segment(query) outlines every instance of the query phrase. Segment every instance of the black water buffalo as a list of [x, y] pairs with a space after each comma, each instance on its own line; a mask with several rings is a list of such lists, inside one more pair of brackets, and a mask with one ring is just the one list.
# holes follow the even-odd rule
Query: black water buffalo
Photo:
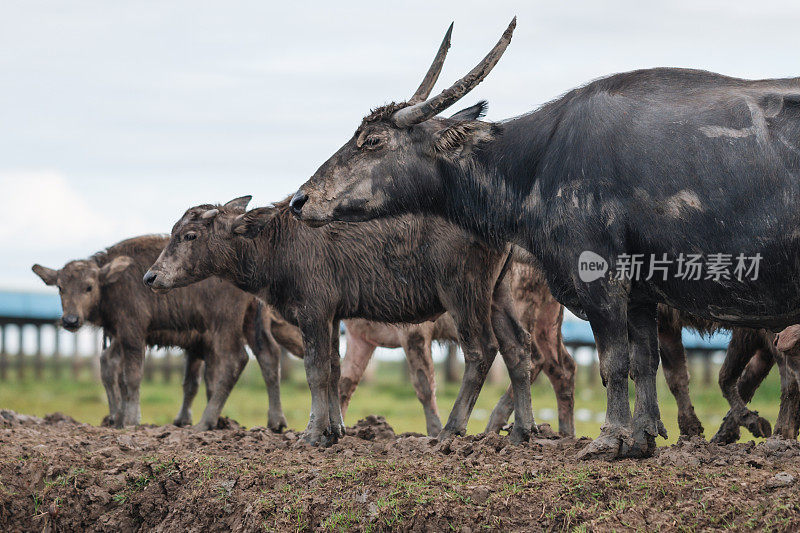
[[[744, 80], [698, 70], [659, 68], [618, 74], [589, 83], [525, 115], [495, 123], [455, 116], [448, 119], [436, 116], [467, 93], [489, 73], [509, 44], [515, 24], [513, 20], [495, 47], [471, 72], [437, 96], [428, 98], [442, 62], [437, 60], [411, 100], [380, 107], [365, 117], [351, 139], [329, 159], [295, 195], [291, 204], [295, 216], [316, 227], [334, 220], [360, 221], [407, 212], [438, 214], [494, 242], [510, 241], [528, 250], [543, 269], [554, 296], [572, 311], [590, 321], [599, 351], [602, 378], [607, 387], [607, 416], [600, 436], [582, 451], [581, 457], [641, 457], [653, 454], [656, 435], [665, 435], [656, 396], [657, 352], [656, 307], [659, 302], [725, 324], [777, 330], [800, 320], [800, 79]], [[628, 374], [636, 383], [633, 418], [628, 401]], [[629, 267], [637, 257], [646, 259], [642, 274]], [[700, 275], [687, 275], [688, 263], [700, 264]], [[650, 276], [657, 259], [665, 269]], [[719, 265], [730, 262], [727, 273]]]

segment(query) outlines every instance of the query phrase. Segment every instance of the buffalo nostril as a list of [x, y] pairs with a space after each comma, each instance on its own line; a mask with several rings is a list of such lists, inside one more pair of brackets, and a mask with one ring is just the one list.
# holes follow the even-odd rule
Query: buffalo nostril
[[147, 271], [143, 277], [143, 281], [145, 285], [150, 286], [154, 283], [157, 277], [157, 274], [151, 271]]
[[291, 210], [294, 215], [299, 216], [301, 213], [303, 207], [308, 199], [308, 196], [302, 191], [298, 190], [293, 196], [289, 204]]
[[77, 325], [79, 320], [77, 316], [75, 315], [64, 315], [62, 318], [62, 322], [65, 326], [72, 327]]

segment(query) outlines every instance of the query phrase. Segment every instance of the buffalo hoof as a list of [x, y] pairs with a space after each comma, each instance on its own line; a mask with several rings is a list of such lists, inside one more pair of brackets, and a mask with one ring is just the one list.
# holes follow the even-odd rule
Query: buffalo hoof
[[653, 455], [656, 449], [655, 438], [654, 436], [642, 431], [643, 432], [636, 432], [632, 441], [623, 441], [620, 446], [618, 458], [629, 458], [638, 459], [650, 457]]
[[106, 415], [102, 420], [100, 426], [103, 427], [113, 427], [115, 426], [114, 419], [111, 415]]
[[447, 440], [451, 440], [455, 437], [459, 436], [463, 436], [465, 432], [463, 431], [455, 430], [446, 426], [439, 434], [437, 438], [441, 443]]
[[704, 433], [704, 429], [701, 422], [697, 417], [694, 412], [687, 414], [679, 414], [678, 419], [680, 434], [687, 437], [702, 436]]
[[324, 431], [314, 430], [307, 430], [303, 435], [303, 441], [312, 446], [327, 448], [338, 442], [338, 437], [330, 428], [326, 428]]
[[509, 435], [509, 442], [513, 444], [521, 444], [525, 443], [529, 441], [531, 437], [532, 431], [520, 425], [515, 425], [510, 434]]
[[180, 415], [176, 417], [173, 421], [173, 425], [180, 427], [187, 427], [192, 425], [191, 414], [187, 415]]
[[757, 412], [753, 411], [749, 411], [747, 415], [744, 417], [743, 424], [755, 437], [760, 437], [765, 438], [772, 435], [772, 430], [770, 422], [759, 416]]
[[277, 433], [282, 433], [288, 426], [287, 420], [283, 414], [279, 415], [281, 416], [268, 417], [268, 421], [267, 426], [270, 431]]
[[201, 420], [200, 422], [190, 427], [192, 432], [203, 432], [212, 430], [216, 428], [216, 423], [211, 423], [207, 421]]

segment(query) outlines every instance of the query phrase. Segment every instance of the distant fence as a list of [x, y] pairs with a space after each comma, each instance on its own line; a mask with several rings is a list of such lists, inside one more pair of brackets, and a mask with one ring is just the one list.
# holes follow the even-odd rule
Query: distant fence
[[[59, 297], [54, 294], [0, 291], [0, 381], [25, 378], [30, 375], [40, 380], [48, 376], [59, 378], [68, 373], [76, 379], [88, 371], [99, 380], [99, 356], [103, 347], [102, 333], [98, 329], [82, 328], [78, 333], [70, 333], [56, 326], [61, 313]], [[588, 323], [574, 320], [565, 320], [562, 329], [565, 344], [580, 365], [589, 369], [587, 380], [594, 381], [598, 379], [594, 339]], [[684, 331], [683, 340], [690, 358], [691, 367], [696, 368], [699, 361], [702, 369], [701, 378], [705, 384], [713, 381], [713, 354], [723, 352], [729, 339], [725, 334], [703, 339], [690, 331]], [[183, 371], [183, 355], [178, 349], [147, 350], [143, 377], [147, 382], [158, 378], [168, 381], [176, 375], [181, 376]], [[443, 358], [442, 379], [447, 382], [460, 382], [461, 356], [455, 346], [450, 346]], [[494, 381], [505, 379], [505, 374], [501, 361], [497, 361], [489, 377]], [[288, 375], [292, 365], [291, 358], [284, 356], [283, 361], [284, 375]]]

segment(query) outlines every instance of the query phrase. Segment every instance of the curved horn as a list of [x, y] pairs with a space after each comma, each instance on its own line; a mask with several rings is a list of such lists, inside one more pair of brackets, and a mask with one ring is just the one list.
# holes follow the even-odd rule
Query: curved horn
[[438, 78], [443, 66], [446, 56], [451, 44], [450, 41], [454, 23], [452, 21], [437, 52], [437, 53], [429, 69], [417, 90], [414, 94], [408, 101], [409, 104], [415, 104], [426, 100], [430, 94]]
[[400, 127], [405, 127], [420, 123], [431, 118], [450, 106], [469, 92], [485, 78], [497, 63], [510, 42], [516, 23], [516, 17], [514, 17], [498, 42], [482, 61], [466, 75], [440, 94], [428, 100], [401, 109], [394, 113], [393, 118], [394, 123]]

